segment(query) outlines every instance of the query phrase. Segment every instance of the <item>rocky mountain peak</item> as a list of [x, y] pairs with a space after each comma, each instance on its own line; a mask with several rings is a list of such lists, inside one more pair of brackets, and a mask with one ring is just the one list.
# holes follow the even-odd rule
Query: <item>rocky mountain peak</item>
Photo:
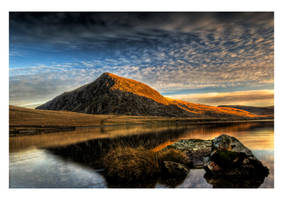
[[63, 110], [93, 114], [108, 114], [131, 115], [156, 116], [179, 117], [235, 117], [239, 118], [248, 117], [260, 117], [251, 113], [239, 109], [224, 107], [226, 108], [196, 104], [164, 97], [159, 92], [147, 85], [138, 81], [123, 77], [107, 72], [105, 72], [94, 81], [81, 87], [69, 92], [65, 92], [46, 103], [36, 108], [38, 109], [49, 110]]

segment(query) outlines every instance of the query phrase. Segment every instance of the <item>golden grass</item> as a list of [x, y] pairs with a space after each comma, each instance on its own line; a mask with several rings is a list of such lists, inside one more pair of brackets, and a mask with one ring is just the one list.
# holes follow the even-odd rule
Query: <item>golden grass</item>
[[9, 105], [9, 126], [21, 126], [19, 125], [27, 126], [77, 126], [75, 127], [84, 126], [101, 126], [106, 125], [129, 124], [142, 124], [146, 122], [153, 123], [151, 122], [162, 121], [175, 120], [176, 118], [163, 117], [153, 116], [139, 116], [117, 115], [91, 114], [88, 114], [66, 111], [41, 110], [19, 107]]
[[205, 116], [192, 118], [172, 117], [148, 116], [140, 116], [118, 115], [92, 114], [88, 114], [66, 111], [39, 110], [14, 106], [9, 105], [9, 123], [10, 127], [17, 126], [39, 126], [43, 127], [48, 126], [69, 126], [82, 127], [112, 125], [142, 124], [171, 125], [175, 123], [195, 123], [193, 124], [211, 122], [215, 123], [219, 121], [233, 121], [233, 119], [221, 118], [214, 118]]
[[131, 182], [142, 181], [147, 179], [150, 177], [155, 177], [159, 172], [159, 164], [157, 155], [153, 151], [147, 150], [143, 148], [117, 147], [108, 153], [103, 159], [103, 164], [105, 168], [106, 172], [106, 176], [113, 181], [129, 183]]
[[117, 147], [108, 152], [103, 158], [103, 165], [105, 169], [106, 173], [106, 177], [113, 182], [121, 182], [128, 183], [148, 180], [149, 179], [153, 179], [160, 175], [164, 166], [164, 161], [171, 161], [180, 163], [188, 166], [189, 161], [185, 154], [179, 150], [169, 149], [159, 152], [155, 152], [151, 150], [146, 149], [142, 147], [135, 148], [127, 147]]
[[183, 165], [187, 166], [191, 163], [190, 162], [186, 154], [185, 153], [175, 149], [170, 148], [172, 149], [168, 149], [161, 151], [157, 152], [157, 155], [160, 162], [167, 161], [172, 161], [178, 163], [185, 164]]

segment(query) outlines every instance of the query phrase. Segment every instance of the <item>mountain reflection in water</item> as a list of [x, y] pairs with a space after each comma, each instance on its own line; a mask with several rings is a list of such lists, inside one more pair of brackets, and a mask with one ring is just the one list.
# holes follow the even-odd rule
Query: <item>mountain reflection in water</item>
[[[100, 129], [80, 129], [79, 133], [67, 136], [66, 133], [48, 134], [49, 138], [44, 141], [47, 135], [37, 136], [26, 136], [10, 138], [10, 187], [114, 187], [181, 187], [185, 188], [220, 187], [274, 187], [273, 168], [273, 123], [267, 122], [263, 123], [257, 122], [251, 123], [240, 123], [214, 124], [180, 127], [130, 127], [118, 129], [114, 127]], [[144, 183], [137, 185], [114, 184], [104, 178], [104, 174], [100, 160], [110, 149], [120, 146], [127, 146], [135, 148], [140, 146], [157, 151], [181, 139], [190, 139], [194, 138], [203, 139], [212, 139], [223, 133], [233, 136], [239, 139], [242, 143], [253, 151], [256, 157], [260, 160], [269, 168], [270, 172], [269, 176], [262, 180], [237, 180], [233, 181], [221, 180], [215, 180], [205, 176], [205, 171], [202, 169], [192, 169], [188, 175], [182, 179], [164, 179], [148, 180]], [[34, 146], [37, 149], [27, 150]]]

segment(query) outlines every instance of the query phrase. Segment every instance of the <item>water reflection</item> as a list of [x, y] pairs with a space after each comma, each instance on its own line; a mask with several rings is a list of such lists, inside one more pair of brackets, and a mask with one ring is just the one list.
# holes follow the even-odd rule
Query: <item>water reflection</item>
[[211, 176], [210, 174], [206, 173], [205, 172], [204, 177], [208, 183], [212, 185], [215, 188], [248, 188], [269, 187], [273, 187], [274, 185], [273, 181], [274, 179], [274, 164], [273, 159], [274, 161], [273, 151], [261, 150], [253, 150], [253, 154], [266, 166], [269, 168], [269, 175], [266, 179], [264, 175], [258, 174], [257, 173], [257, 177], [243, 178], [224, 177], [226, 176], [219, 177]]
[[264, 182], [265, 176], [263, 176], [255, 178], [240, 178], [222, 177], [213, 177], [206, 173], [205, 175], [204, 173], [204, 178], [205, 178], [207, 182], [213, 186], [213, 188], [257, 188]]
[[[190, 130], [196, 127], [191, 126], [185, 126], [187, 127], [179, 126], [162, 127], [153, 125], [149, 126], [135, 125], [137, 126], [109, 126], [105, 127], [83, 128], [78, 128], [74, 131], [65, 132], [61, 132], [39, 135], [23, 136], [9, 137], [9, 144], [10, 152], [14, 152], [32, 148], [43, 148], [54, 147], [65, 146], [78, 143], [95, 139], [104, 139], [121, 138], [125, 136], [144, 135], [142, 134], [148, 135], [161, 133], [164, 131], [174, 131], [182, 129], [184, 134], [185, 130]], [[181, 136], [178, 134], [172, 134], [171, 138]]]
[[[200, 125], [196, 126], [178, 127], [125, 127], [118, 129], [114, 127], [106, 127], [102, 130], [93, 128], [76, 130], [75, 132], [53, 134], [37, 136], [26, 136], [10, 138], [10, 187], [187, 187], [260, 187], [273, 187], [273, 123], [259, 123], [220, 124]], [[143, 147], [156, 150], [163, 148], [167, 145], [179, 140], [195, 138], [202, 139], [211, 139], [223, 133], [236, 137], [244, 144], [254, 152], [256, 157], [264, 163], [270, 170], [270, 174], [265, 180], [245, 181], [237, 181], [216, 180], [206, 176], [204, 169], [192, 169], [187, 177], [183, 177], [179, 179], [156, 179], [148, 180], [135, 186], [115, 183], [105, 179], [100, 160], [109, 150], [118, 146]], [[32, 150], [26, 150], [33, 147], [37, 149]]]

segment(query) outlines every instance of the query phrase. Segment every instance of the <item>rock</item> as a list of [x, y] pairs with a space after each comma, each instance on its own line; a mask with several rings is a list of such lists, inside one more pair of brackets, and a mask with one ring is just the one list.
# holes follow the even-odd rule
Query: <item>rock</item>
[[192, 164], [191, 167], [194, 168], [204, 168], [209, 176], [219, 176], [240, 177], [244, 178], [251, 177], [256, 178], [261, 180], [261, 177], [266, 177], [269, 173], [268, 168], [263, 165], [253, 154], [251, 150], [244, 146], [240, 141], [233, 137], [226, 135], [222, 135], [212, 140], [201, 140], [197, 139], [181, 140], [177, 142], [166, 147], [167, 148], [173, 148], [181, 151], [185, 153]]
[[210, 176], [218, 176], [241, 177], [265, 177], [268, 175], [269, 171], [267, 167], [263, 166], [261, 162], [256, 158], [248, 148], [243, 145], [240, 141], [233, 137], [226, 135], [222, 135], [212, 140], [212, 146], [211, 153], [209, 154], [207, 162], [204, 164], [204, 168]]
[[163, 161], [164, 166], [162, 171], [164, 175], [168, 176], [169, 177], [182, 177], [187, 176], [188, 172], [189, 174], [189, 169], [184, 166], [183, 164], [171, 161]]
[[223, 150], [240, 153], [244, 153], [245, 155], [253, 157], [253, 155], [251, 151], [246, 147], [238, 140], [234, 137], [233, 137], [226, 135], [222, 134], [224, 135], [221, 135], [212, 140], [212, 147], [213, 147], [212, 151]]
[[212, 141], [210, 140], [190, 139], [188, 140], [181, 140], [177, 142], [166, 147], [167, 148], [172, 148], [185, 152], [191, 164], [191, 167], [196, 168], [202, 168], [203, 166], [205, 157], [209, 155], [211, 153]]
[[161, 175], [159, 179], [159, 181], [160, 183], [172, 188], [176, 187], [177, 186], [183, 182], [187, 176], [190, 170], [189, 168], [188, 168], [183, 164], [177, 162], [169, 161], [163, 161], [163, 163], [161, 169]]

